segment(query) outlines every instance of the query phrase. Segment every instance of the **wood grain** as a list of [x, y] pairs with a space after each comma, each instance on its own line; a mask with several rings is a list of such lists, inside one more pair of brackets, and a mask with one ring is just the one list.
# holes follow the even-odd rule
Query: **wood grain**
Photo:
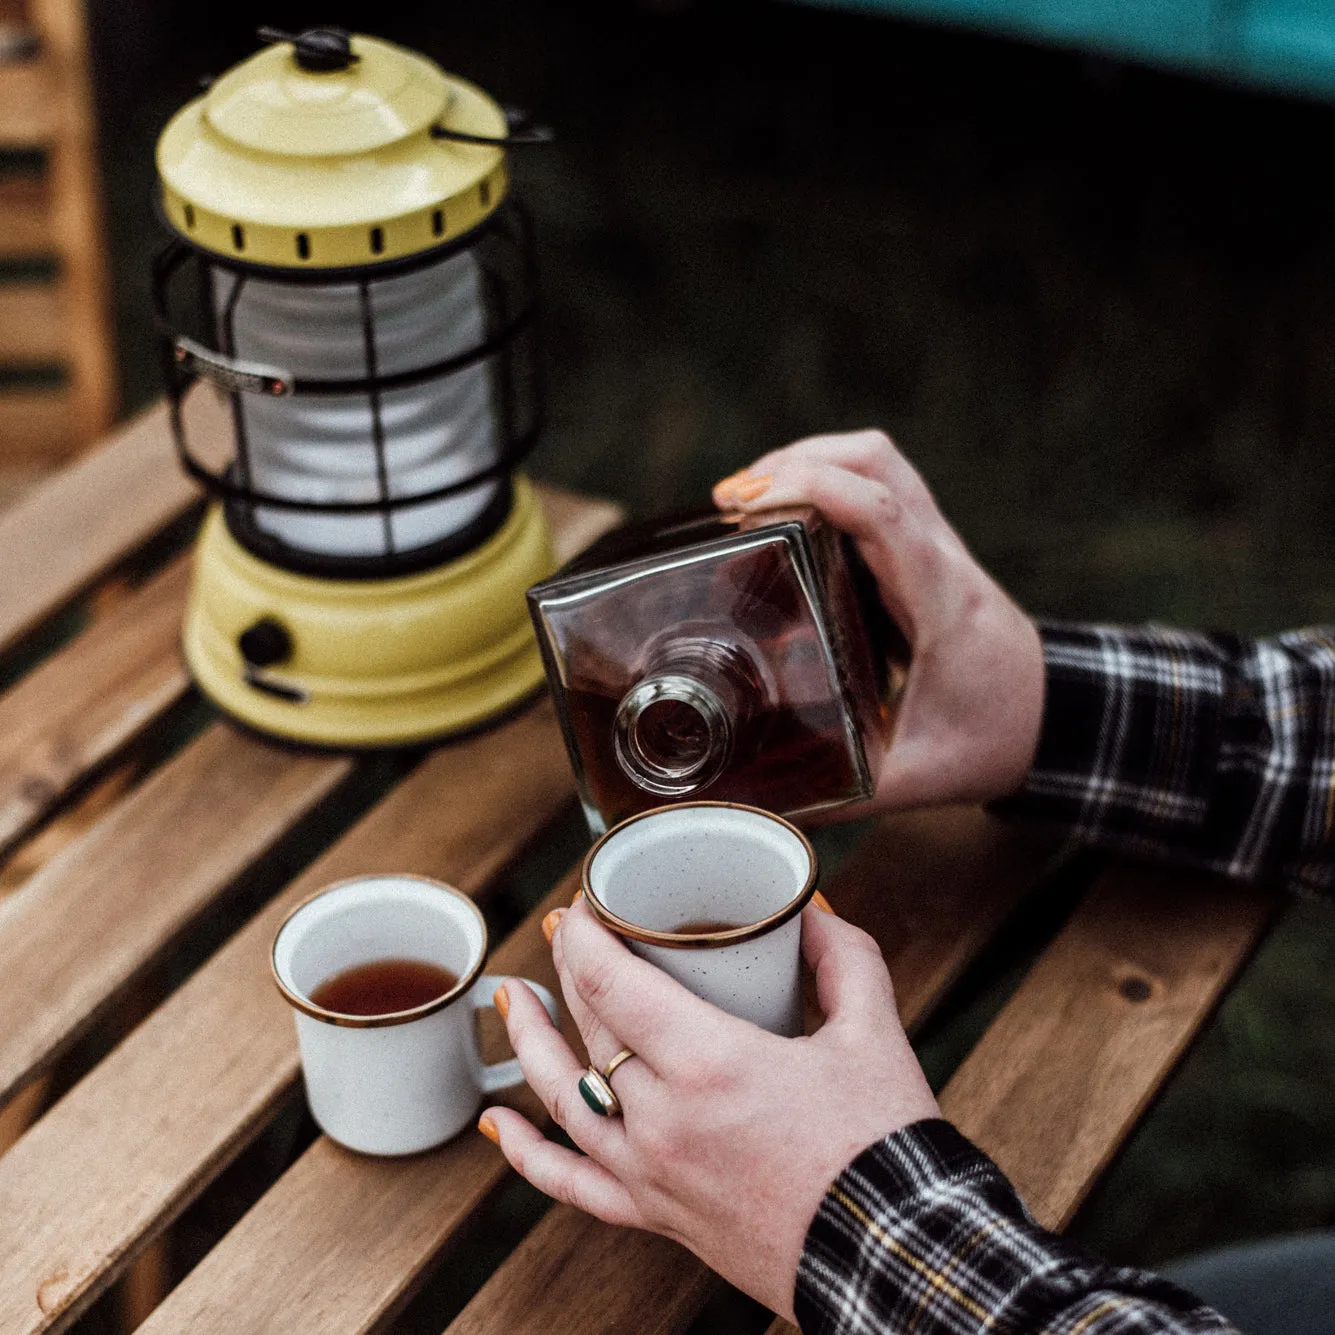
[[[151, 408], [111, 437], [108, 443], [55, 475], [0, 516], [0, 564], [6, 575], [0, 583], [0, 650], [5, 649], [78, 594], [198, 499], [198, 491], [177, 466], [164, 405]], [[197, 395], [197, 430], [216, 435], [231, 428], [211, 396]]]
[[51, 69], [52, 121], [46, 168], [50, 185], [50, 225], [55, 250], [59, 257], [59, 284], [66, 324], [62, 343], [67, 356], [73, 435], [79, 448], [90, 446], [110, 427], [116, 412], [118, 389], [113, 343], [105, 216], [99, 170], [85, 0], [27, 0], [28, 13], [42, 40], [43, 60]]
[[[545, 700], [497, 729], [454, 743], [433, 755], [222, 949], [26, 1134], [0, 1162], [0, 1328], [7, 1332], [48, 1330], [68, 1325], [259, 1130], [296, 1081], [297, 1067], [292, 1022], [268, 975], [268, 947], [277, 924], [295, 902], [331, 879], [389, 868], [441, 876], [474, 893], [498, 872], [574, 796], [569, 767], [551, 703]], [[545, 492], [558, 552], [568, 553], [614, 522], [621, 512], [608, 504], [577, 505], [564, 493]]]
[[478, 890], [572, 798], [572, 782], [552, 707], [546, 701], [497, 730], [465, 740], [432, 756], [222, 949], [24, 1136], [0, 1163], [0, 1329], [15, 1334], [66, 1326], [259, 1130], [297, 1079], [297, 1060], [292, 1019], [269, 978], [268, 953], [273, 933], [287, 910], [321, 885], [341, 877], [390, 869], [437, 875], [471, 892]]
[[0, 148], [15, 149], [42, 147], [50, 141], [54, 125], [51, 71], [46, 59], [35, 58], [0, 64]]
[[78, 444], [73, 427], [73, 414], [69, 393], [63, 388], [25, 390], [7, 390], [0, 398], [0, 465], [5, 471], [38, 469], [47, 474], [76, 452]]
[[[952, 981], [1041, 874], [1051, 855], [1051, 843], [1030, 838], [971, 806], [883, 816], [835, 875], [825, 891], [832, 907], [876, 936], [890, 967], [902, 1020], [910, 1029], [922, 1021]], [[578, 1302], [581, 1335], [611, 1335], [645, 1329], [667, 1332], [685, 1329], [719, 1281], [690, 1252], [660, 1240], [646, 1242], [645, 1235], [604, 1225], [557, 1206], [498, 1270], [449, 1329], [449, 1335], [492, 1335], [560, 1330], [572, 1309], [572, 1294], [597, 1293], [597, 1301]], [[654, 1307], [639, 1303], [645, 1285], [653, 1285]], [[578, 1235], [577, 1248], [566, 1245], [573, 1233]]]
[[657, 1235], [635, 1230], [614, 1230], [569, 1206], [555, 1205], [448, 1328], [450, 1335], [551, 1335], [555, 1332], [577, 1330], [583, 1335], [675, 1335], [690, 1324], [718, 1285], [717, 1277], [681, 1246]]
[[0, 362], [28, 364], [50, 364], [63, 360], [67, 346], [65, 312], [60, 291], [53, 282], [25, 282], [0, 285]]
[[189, 560], [182, 556], [64, 647], [0, 697], [0, 852], [11, 846], [59, 803], [71, 787], [106, 762], [180, 699], [189, 685], [178, 647], [182, 612], [189, 578]]
[[59, 361], [65, 353], [65, 328], [64, 309], [56, 283], [8, 283], [0, 287], [0, 362], [17, 362], [31, 364], [46, 364]]
[[347, 758], [296, 754], [221, 724], [214, 725], [125, 799], [89, 833], [49, 863], [0, 907], [0, 1011], [7, 1019], [0, 1031], [0, 1101], [51, 1064], [138, 972], [142, 971], [240, 874], [352, 771]]
[[[1276, 896], [1211, 879], [1119, 861], [1106, 871], [940, 1095], [941, 1111], [999, 1162], [1044, 1227], [1059, 1230], [1066, 1225], [1139, 1119], [1275, 916], [1280, 906]], [[766, 1335], [796, 1335], [792, 1326], [776, 1320]]]
[[[141, 1329], [144, 1335], [189, 1330], [282, 1330], [286, 1335], [367, 1330], [378, 1325], [409, 1295], [427, 1264], [510, 1170], [498, 1150], [470, 1128], [438, 1151], [397, 1161], [352, 1154], [321, 1137], [168, 1297]], [[569, 903], [579, 881], [571, 872], [496, 950], [489, 972], [534, 978], [552, 988], [558, 987], [550, 952], [539, 927], [548, 909]], [[525, 1086], [505, 1100], [538, 1118], [543, 1110]], [[348, 1228], [347, 1202], [356, 1201], [356, 1228]]]
[[5, 172], [0, 169], [0, 216], [3, 220], [0, 230], [0, 259], [32, 258], [51, 253], [53, 247], [49, 212], [50, 204], [48, 183], [44, 177], [31, 172]]
[[1274, 895], [1209, 879], [1121, 862], [1108, 871], [1047, 950], [942, 1093], [941, 1109], [1005, 1169], [1041, 1223], [1053, 1229], [1064, 1227], [1274, 918], [1279, 902]]

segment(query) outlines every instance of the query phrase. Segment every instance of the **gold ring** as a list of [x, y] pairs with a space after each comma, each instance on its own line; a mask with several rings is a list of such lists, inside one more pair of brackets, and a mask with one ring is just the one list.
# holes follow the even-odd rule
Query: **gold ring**
[[636, 1055], [633, 1050], [627, 1047], [618, 1052], [603, 1068], [602, 1073], [603, 1079], [609, 1082], [614, 1072], [628, 1059]]

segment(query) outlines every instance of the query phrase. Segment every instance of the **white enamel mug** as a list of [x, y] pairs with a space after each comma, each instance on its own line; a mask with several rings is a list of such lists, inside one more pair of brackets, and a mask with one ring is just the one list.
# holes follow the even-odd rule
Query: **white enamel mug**
[[[813, 846], [793, 825], [771, 813], [736, 803], [695, 802], [670, 805], [630, 817], [601, 837], [584, 860], [582, 884], [591, 911], [636, 953], [659, 967], [699, 997], [776, 1034], [796, 1037], [804, 1028], [800, 951], [800, 913], [816, 889], [817, 865]], [[703, 922], [729, 923], [728, 928], [682, 932], [677, 928]]]
[[[488, 1007], [503, 977], [481, 975], [487, 952], [487, 930], [482, 915], [470, 899], [453, 887], [419, 876], [388, 874], [355, 878], [329, 886], [294, 909], [279, 928], [272, 947], [272, 970], [280, 991], [293, 1008], [308, 1100], [315, 1120], [325, 1133], [352, 1150], [379, 1155], [408, 1155], [436, 1146], [461, 1131], [476, 1113], [485, 1095], [524, 1081], [517, 1059], [485, 1066], [478, 1052], [474, 1011]], [[344, 1015], [313, 1004], [310, 996], [325, 980], [356, 966], [385, 959], [408, 959], [436, 964], [459, 979], [449, 992], [413, 1009], [378, 1015]], [[554, 998], [544, 987], [529, 982], [554, 1019], [558, 1018]]]

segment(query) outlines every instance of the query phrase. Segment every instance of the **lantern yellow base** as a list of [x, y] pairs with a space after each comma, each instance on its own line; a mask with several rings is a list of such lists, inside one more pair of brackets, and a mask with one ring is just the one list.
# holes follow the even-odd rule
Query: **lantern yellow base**
[[[524, 597], [526, 588], [552, 572], [555, 560], [545, 519], [527, 479], [515, 478], [513, 510], [503, 527], [479, 548], [434, 570], [382, 580], [334, 580], [293, 573], [258, 560], [234, 539], [216, 506], [207, 517], [197, 547], [194, 580], [184, 627], [184, 656], [199, 687], [224, 711], [257, 730], [289, 740], [338, 748], [367, 748], [416, 744], [468, 729], [505, 712], [541, 687], [544, 676]], [[238, 642], [243, 632], [263, 621], [279, 623], [291, 650], [281, 661], [256, 668], [243, 659]]]

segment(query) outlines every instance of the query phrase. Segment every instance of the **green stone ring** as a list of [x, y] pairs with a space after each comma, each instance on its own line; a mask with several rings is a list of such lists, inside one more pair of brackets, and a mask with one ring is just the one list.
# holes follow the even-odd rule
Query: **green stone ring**
[[635, 1055], [631, 1048], [622, 1048], [601, 1071], [591, 1065], [579, 1081], [579, 1090], [586, 1104], [599, 1116], [608, 1117], [620, 1115], [623, 1110], [617, 1095], [610, 1085], [611, 1076], [626, 1060]]
[[622, 1114], [622, 1107], [616, 1094], [603, 1074], [591, 1065], [587, 1072], [581, 1076], [578, 1085], [581, 1096], [594, 1113], [604, 1118]]

